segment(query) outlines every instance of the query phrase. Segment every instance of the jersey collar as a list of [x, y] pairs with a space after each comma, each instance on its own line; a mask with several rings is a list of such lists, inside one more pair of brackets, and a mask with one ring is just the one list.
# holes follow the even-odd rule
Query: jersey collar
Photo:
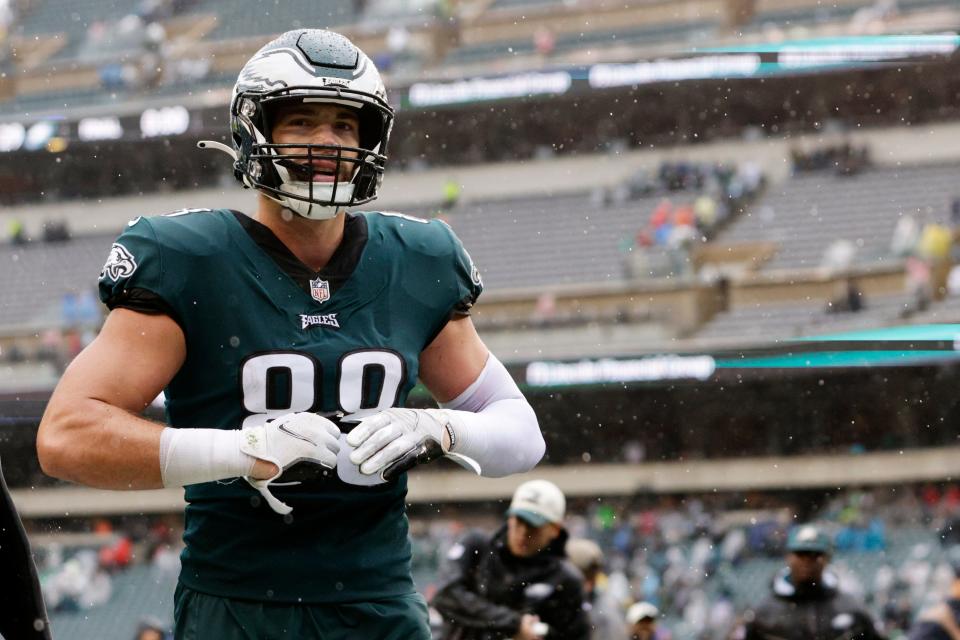
[[250, 237], [276, 264], [284, 272], [309, 296], [311, 279], [321, 278], [329, 283], [331, 296], [344, 285], [356, 269], [368, 239], [368, 229], [365, 217], [357, 214], [347, 213], [345, 221], [342, 241], [325, 267], [317, 273], [297, 258], [290, 250], [269, 228], [252, 218], [238, 211], [231, 211], [241, 226]]

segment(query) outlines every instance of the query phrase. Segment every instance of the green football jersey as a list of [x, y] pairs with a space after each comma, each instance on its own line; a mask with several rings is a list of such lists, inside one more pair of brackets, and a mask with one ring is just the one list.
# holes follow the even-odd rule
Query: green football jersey
[[[261, 224], [229, 210], [191, 210], [131, 221], [112, 248], [100, 279], [101, 298], [110, 306], [165, 312], [182, 327], [188, 348], [185, 363], [165, 390], [167, 422], [173, 427], [235, 429], [254, 426], [294, 410], [359, 416], [402, 405], [418, 377], [418, 356], [454, 314], [470, 307], [483, 288], [476, 268], [451, 229], [443, 221], [427, 221], [391, 213], [348, 213], [343, 242], [322, 272], [312, 273]], [[312, 477], [292, 486], [271, 486], [274, 494], [294, 509], [287, 517], [273, 512], [245, 480], [234, 479], [188, 486], [181, 582], [195, 590], [220, 596], [279, 602], [354, 602], [412, 593], [405, 509], [406, 477], [387, 483], [360, 474], [342, 436], [337, 468], [329, 472], [316, 465]]]

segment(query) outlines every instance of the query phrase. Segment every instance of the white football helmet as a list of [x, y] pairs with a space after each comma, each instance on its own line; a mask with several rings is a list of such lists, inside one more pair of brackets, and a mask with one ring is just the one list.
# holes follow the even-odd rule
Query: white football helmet
[[[333, 218], [340, 208], [369, 202], [377, 197], [382, 180], [394, 112], [387, 102], [384, 84], [373, 62], [345, 36], [319, 28], [288, 31], [260, 49], [243, 67], [234, 88], [230, 115], [233, 149], [207, 141], [200, 145], [234, 152], [234, 174], [245, 186], [256, 189], [301, 216], [312, 219]], [[282, 154], [271, 138], [273, 107], [284, 101], [318, 102], [344, 105], [355, 109], [359, 116], [359, 148], [314, 144], [284, 145], [304, 150], [297, 154]], [[313, 160], [336, 161], [333, 182], [314, 182]], [[353, 164], [350, 181], [340, 180], [342, 163]], [[345, 150], [355, 157], [344, 156]]]

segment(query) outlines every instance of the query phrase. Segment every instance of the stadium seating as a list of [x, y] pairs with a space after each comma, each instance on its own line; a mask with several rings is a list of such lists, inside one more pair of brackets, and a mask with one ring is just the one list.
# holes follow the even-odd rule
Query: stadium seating
[[507, 9], [522, 8], [537, 7], [538, 9], [547, 8], [551, 5], [560, 5], [563, 3], [559, 0], [495, 0], [490, 4], [490, 9], [496, 10]]
[[86, 88], [38, 93], [30, 93], [20, 94], [9, 100], [0, 102], [0, 114], [8, 115], [55, 110], [63, 110], [121, 102], [127, 97], [122, 93], [107, 93], [99, 86], [91, 86]]
[[204, 0], [192, 8], [191, 13], [209, 13], [218, 17], [218, 27], [209, 35], [212, 40], [221, 40], [253, 36], [278, 34], [291, 29], [309, 27], [331, 28], [353, 22], [356, 18], [355, 3], [350, 0], [324, 0], [320, 2], [313, 0]]
[[954, 294], [946, 296], [943, 300], [927, 309], [917, 313], [912, 316], [913, 321], [919, 323], [953, 323], [960, 322], [960, 296]]
[[100, 640], [108, 638], [133, 638], [140, 620], [149, 616], [165, 622], [172, 620], [174, 590], [176, 586], [176, 574], [163, 573], [148, 565], [137, 565], [112, 576], [112, 594], [109, 602], [101, 606], [74, 612], [54, 613], [51, 617], [51, 627], [54, 637], [78, 640]]
[[0, 245], [0, 264], [5, 264], [4, 279], [0, 286], [0, 327], [13, 332], [27, 328], [42, 329], [62, 326], [61, 307], [63, 294], [89, 290], [94, 284], [114, 237], [101, 235], [75, 238], [69, 241], [52, 244], [40, 242], [20, 246]]
[[[757, 9], [749, 24], [744, 26], [744, 32], [765, 25], [776, 25], [781, 28], [802, 27], [809, 27], [828, 22], [836, 22], [849, 20], [860, 10], [870, 8], [876, 4], [869, 0], [855, 0], [828, 4], [809, 2], [803, 0], [786, 3], [760, 0]], [[949, 0], [900, 0], [896, 4], [899, 14], [912, 13], [933, 9], [953, 6]]]
[[67, 59], [76, 55], [86, 38], [90, 26], [97, 22], [113, 22], [127, 15], [135, 13], [140, 3], [140, 0], [117, 0], [107, 5], [97, 0], [44, 0], [32, 3], [32, 8], [25, 13], [21, 19], [17, 31], [24, 36], [37, 36], [61, 33], [66, 45], [55, 54], [55, 59]]
[[623, 281], [625, 272], [624, 260], [617, 248], [621, 238], [630, 238], [645, 225], [659, 198], [644, 198], [604, 207], [597, 205], [589, 194], [548, 198], [517, 199], [464, 205], [447, 216], [448, 221], [465, 243], [483, 273], [485, 285], [491, 290], [552, 285], [567, 285]]
[[[713, 31], [717, 25], [714, 21], [684, 22], [650, 26], [645, 25], [625, 27], [621, 29], [563, 33], [557, 35], [554, 50], [546, 57], [552, 61], [570, 55], [591, 51], [597, 52], [613, 46], [650, 47], [666, 43], [672, 44], [689, 42]], [[531, 38], [484, 42], [460, 47], [451, 51], [444, 60], [444, 64], [467, 65], [533, 55], [536, 49]]]
[[730, 226], [718, 239], [725, 244], [771, 241], [780, 243], [780, 249], [772, 260], [760, 267], [764, 272], [816, 268], [820, 266], [825, 251], [832, 242], [839, 239], [850, 240], [857, 248], [852, 265], [862, 267], [896, 262], [889, 249], [895, 225], [901, 216], [910, 214], [922, 221], [946, 220], [948, 204], [956, 192], [957, 165], [952, 164], [876, 168], [855, 176], [841, 176], [825, 173], [798, 176], [768, 190], [766, 197]]
[[[587, 194], [572, 196], [485, 202], [465, 206], [448, 215], [448, 220], [458, 233], [483, 271], [486, 287], [491, 290], [559, 284], [583, 284], [623, 280], [623, 263], [616, 246], [623, 236], [631, 237], [645, 222], [656, 203], [656, 199], [643, 199], [599, 209]], [[114, 235], [84, 235], [54, 246], [38, 242], [20, 246], [0, 245], [0, 263], [12, 265], [9, 278], [0, 284], [0, 326], [9, 327], [39, 323], [48, 327], [50, 311], [56, 309], [62, 294], [91, 286], [101, 266]]]
[[745, 335], [767, 339], [783, 339], [795, 337], [851, 331], [901, 323], [912, 309], [911, 298], [906, 292], [866, 297], [863, 310], [858, 312], [832, 313], [827, 312], [827, 300], [810, 300], [737, 306], [728, 311], [719, 313], [697, 333], [696, 340], [719, 342], [728, 341], [733, 342], [742, 341]]

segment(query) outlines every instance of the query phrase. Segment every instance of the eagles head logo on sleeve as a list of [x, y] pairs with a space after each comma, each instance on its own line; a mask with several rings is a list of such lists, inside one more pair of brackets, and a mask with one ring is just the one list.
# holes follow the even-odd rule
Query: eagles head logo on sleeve
[[101, 280], [108, 278], [114, 282], [130, 276], [135, 272], [137, 265], [135, 258], [126, 247], [119, 243], [114, 243], [111, 248], [108, 258], [99, 276]]

